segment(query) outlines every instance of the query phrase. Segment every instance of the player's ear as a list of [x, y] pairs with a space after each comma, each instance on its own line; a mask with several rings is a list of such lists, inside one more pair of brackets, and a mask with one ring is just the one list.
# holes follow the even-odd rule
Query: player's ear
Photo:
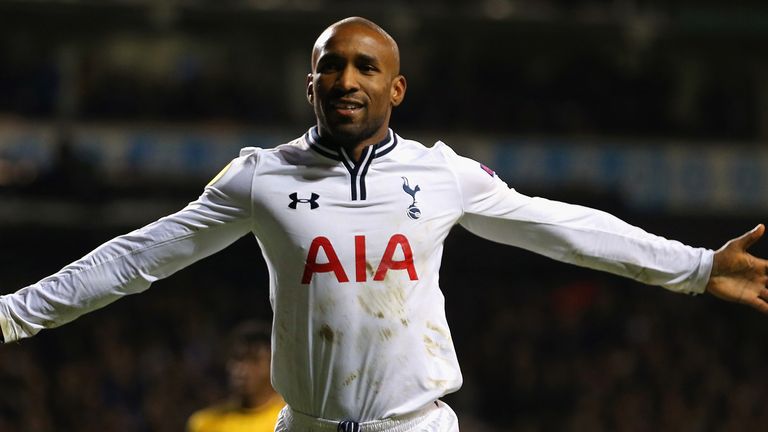
[[306, 93], [307, 99], [310, 105], [313, 105], [314, 99], [313, 76], [311, 73], [307, 75], [307, 82]]
[[402, 102], [404, 98], [406, 92], [407, 84], [405, 77], [403, 75], [399, 75], [394, 78], [391, 87], [391, 102], [392, 106], [399, 106]]

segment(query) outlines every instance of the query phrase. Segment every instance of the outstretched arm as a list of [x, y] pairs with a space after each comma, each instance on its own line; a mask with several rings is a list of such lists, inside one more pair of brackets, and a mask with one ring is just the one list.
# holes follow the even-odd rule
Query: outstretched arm
[[729, 241], [715, 253], [711, 275], [706, 287], [706, 291], [719, 298], [729, 301], [746, 304], [768, 315], [768, 290], [765, 286], [768, 282], [768, 260], [760, 259], [748, 253], [747, 249], [759, 240], [764, 234], [766, 229], [764, 225], [760, 224], [752, 230], [735, 239]]
[[225, 247], [252, 230], [250, 191], [254, 176], [255, 158], [242, 157], [237, 159], [208, 185], [200, 197], [180, 211], [132, 232], [108, 241], [84, 257], [36, 283], [4, 296], [0, 296], [0, 328], [5, 343], [32, 336], [43, 329], [56, 327], [71, 321], [86, 313], [102, 307], [124, 296], [144, 291], [153, 283]]
[[491, 171], [483, 168], [478, 162], [458, 156], [445, 146], [441, 148], [455, 171], [462, 198], [463, 214], [460, 223], [471, 232], [489, 240], [523, 248], [556, 260], [624, 276], [649, 285], [657, 285], [678, 293], [699, 294], [704, 292], [711, 273], [714, 254], [712, 250], [692, 247], [648, 233], [609, 214], [595, 209], [523, 195], [510, 188]]

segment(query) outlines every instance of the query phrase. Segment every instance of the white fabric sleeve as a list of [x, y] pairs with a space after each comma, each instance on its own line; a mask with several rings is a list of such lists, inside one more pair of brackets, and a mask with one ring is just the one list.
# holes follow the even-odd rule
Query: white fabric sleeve
[[125, 296], [146, 290], [150, 284], [224, 248], [251, 230], [251, 190], [256, 157], [236, 158], [207, 186], [200, 197], [180, 211], [132, 232], [112, 239], [58, 272], [14, 293], [0, 297], [0, 327], [6, 342], [33, 336], [42, 329], [56, 327]]
[[560, 261], [628, 277], [646, 284], [661, 286], [675, 292], [696, 294], [704, 292], [711, 270], [714, 251], [708, 249], [692, 247], [648, 233], [605, 212], [585, 207], [523, 195], [510, 188], [491, 171], [484, 169], [478, 162], [459, 156], [443, 144], [443, 150], [456, 176], [462, 196], [463, 215], [459, 223], [471, 232], [486, 239], [523, 248]]

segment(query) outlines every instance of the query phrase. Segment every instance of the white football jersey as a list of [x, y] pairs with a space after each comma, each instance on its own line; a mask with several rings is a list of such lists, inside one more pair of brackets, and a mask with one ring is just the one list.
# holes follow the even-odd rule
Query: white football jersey
[[6, 342], [31, 336], [44, 328], [55, 327], [128, 294], [144, 291], [151, 283], [221, 249], [250, 231], [256, 236], [269, 268], [273, 326], [273, 385], [295, 412], [328, 419], [367, 421], [412, 412], [460, 387], [462, 379], [444, 310], [444, 299], [438, 284], [444, 238], [457, 223], [483, 238], [528, 249], [558, 260], [610, 272], [679, 292], [702, 293], [711, 271], [713, 252], [657, 237], [598, 210], [523, 195], [508, 187], [489, 169], [475, 161], [459, 156], [441, 141], [430, 148], [390, 133], [385, 141], [365, 149], [359, 161], [354, 161], [345, 150], [322, 143], [313, 127], [305, 136], [272, 149], [247, 148], [207, 186], [201, 197], [177, 213], [107, 243], [57, 273], [0, 300], [0, 323]]

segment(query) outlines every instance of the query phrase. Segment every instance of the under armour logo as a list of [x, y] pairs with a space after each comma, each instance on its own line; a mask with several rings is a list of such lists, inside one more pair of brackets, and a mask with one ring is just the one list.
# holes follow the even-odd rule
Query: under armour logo
[[359, 424], [353, 421], [343, 421], [338, 424], [337, 428], [337, 432], [360, 432], [361, 428]]
[[417, 202], [415, 197], [416, 193], [420, 191], [419, 185], [416, 185], [414, 189], [410, 187], [408, 179], [405, 177], [400, 177], [404, 180], [403, 189], [404, 191], [411, 196], [413, 201], [411, 205], [408, 207], [407, 212], [408, 217], [415, 220], [420, 218], [421, 214], [420, 209], [416, 205]]
[[314, 210], [319, 207], [317, 200], [319, 199], [319, 195], [315, 193], [311, 193], [311, 197], [309, 199], [303, 198], [298, 198], [298, 194], [295, 192], [289, 195], [290, 200], [291, 198], [291, 203], [288, 204], [288, 207], [292, 209], [296, 209], [298, 203], [306, 203], [310, 204], [310, 209]]

